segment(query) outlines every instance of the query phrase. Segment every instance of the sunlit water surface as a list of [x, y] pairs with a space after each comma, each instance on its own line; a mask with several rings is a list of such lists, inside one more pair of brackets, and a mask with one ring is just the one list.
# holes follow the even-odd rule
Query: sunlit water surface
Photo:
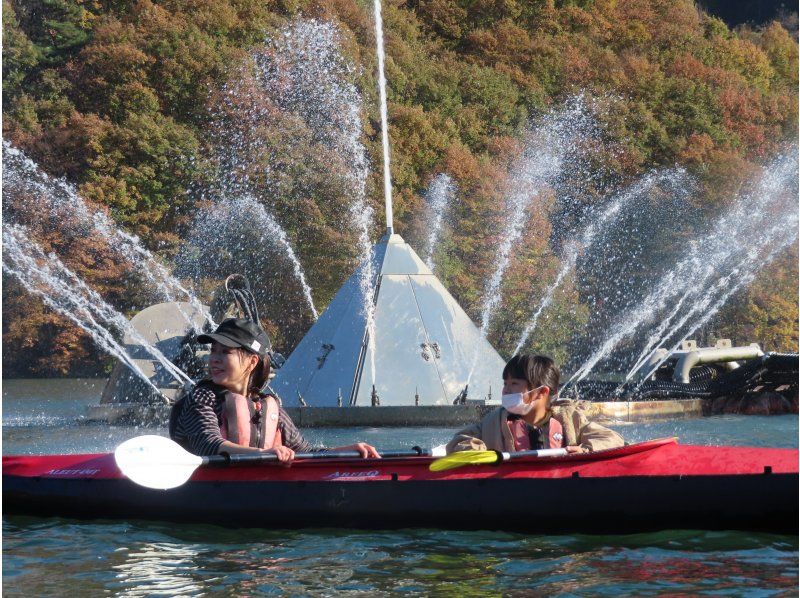
[[[225, 529], [221, 527], [129, 521], [80, 521], [3, 515], [3, 593], [9, 596], [84, 595], [152, 596], [157, 595], [386, 595], [391, 594], [472, 596], [550, 594], [585, 596], [606, 595], [685, 595], [796, 596], [798, 584], [798, 536], [680, 530], [621, 536], [543, 536], [487, 531], [459, 532], [428, 529], [390, 531]], [[109, 451], [128, 437], [164, 430], [81, 423], [87, 405], [97, 402], [103, 381], [11, 381], [3, 382], [3, 454], [35, 454]], [[630, 441], [675, 435], [684, 443], [797, 447], [798, 421], [796, 416], [758, 417], [725, 416], [615, 426]], [[311, 442], [334, 445], [361, 439], [387, 450], [446, 442], [455, 430], [439, 428], [305, 430]], [[547, 517], [537, 511], [535, 497], [519, 498], [530, 501], [530, 517]], [[254, 521], [269, 520], [269, 504], [262, 513], [253, 513]]]

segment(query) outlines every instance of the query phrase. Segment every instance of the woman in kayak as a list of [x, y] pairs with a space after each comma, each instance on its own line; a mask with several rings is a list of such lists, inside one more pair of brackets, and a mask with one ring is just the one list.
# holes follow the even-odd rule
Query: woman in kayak
[[554, 361], [549, 357], [537, 355], [515, 355], [506, 365], [503, 371], [504, 383], [502, 401], [503, 406], [489, 413], [478, 423], [458, 432], [446, 447], [448, 453], [466, 450], [493, 450], [507, 452], [553, 448], [566, 448], [569, 453], [589, 452], [623, 446], [625, 440], [614, 431], [589, 420], [576, 401], [560, 400], [555, 398], [559, 387], [560, 373]]
[[[281, 462], [290, 462], [297, 452], [315, 452], [328, 450], [323, 447], [312, 447], [302, 436], [288, 415], [280, 406], [274, 397], [263, 394], [261, 390], [268, 380], [270, 371], [269, 338], [260, 326], [252, 320], [230, 318], [223, 321], [214, 333], [201, 335], [197, 339], [200, 344], [212, 344], [209, 360], [210, 379], [201, 380], [186, 398], [175, 403], [170, 414], [170, 437], [190, 451], [198, 455], [257, 453], [275, 453]], [[357, 451], [363, 457], [380, 457], [375, 448], [365, 443], [358, 443], [333, 449]]]

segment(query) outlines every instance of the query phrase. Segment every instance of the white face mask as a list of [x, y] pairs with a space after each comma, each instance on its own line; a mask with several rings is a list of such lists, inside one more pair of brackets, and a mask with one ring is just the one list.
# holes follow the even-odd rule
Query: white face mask
[[533, 407], [534, 401], [527, 403], [524, 400], [524, 396], [529, 393], [534, 392], [546, 386], [540, 386], [535, 389], [521, 393], [503, 394], [501, 398], [502, 406], [510, 413], [523, 416], [530, 412]]

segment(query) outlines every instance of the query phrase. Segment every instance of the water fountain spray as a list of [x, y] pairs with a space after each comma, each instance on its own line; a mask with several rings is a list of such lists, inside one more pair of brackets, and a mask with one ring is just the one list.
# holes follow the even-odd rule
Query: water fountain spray
[[[161, 262], [143, 246], [139, 238], [122, 230], [101, 210], [92, 210], [78, 193], [74, 186], [61, 179], [52, 179], [22, 152], [3, 140], [3, 191], [6, 196], [4, 214], [15, 205], [14, 198], [27, 194], [33, 195], [45, 203], [46, 214], [24, 213], [25, 218], [50, 217], [62, 227], [66, 227], [68, 222], [75, 222], [74, 226], [86, 230], [72, 231], [76, 234], [96, 233], [104, 239], [110, 249], [136, 267], [137, 271], [160, 292], [166, 301], [175, 301], [176, 295], [184, 295], [194, 309], [214, 325], [210, 315], [193, 292], [186, 288], [178, 279], [171, 275]], [[193, 320], [179, 308], [184, 319], [194, 327]]]
[[[531, 202], [541, 196], [543, 192], [557, 184], [567, 156], [574, 154], [583, 142], [597, 134], [596, 122], [583, 95], [579, 95], [572, 98], [560, 109], [545, 116], [527, 136], [522, 154], [510, 168], [509, 190], [505, 203], [506, 223], [501, 235], [497, 252], [495, 269], [485, 288], [480, 330], [483, 337], [487, 336], [492, 316], [501, 299], [500, 287], [511, 258], [511, 251], [523, 234], [527, 225]], [[467, 381], [469, 383], [477, 363], [477, 352], [475, 352]]]
[[386, 86], [384, 41], [381, 8], [381, 0], [374, 0], [375, 23], [378, 65], [382, 138], [384, 183], [385, 210], [387, 234], [392, 235], [393, 229], [392, 196], [390, 162], [388, 127], [388, 116]]
[[440, 173], [431, 182], [425, 195], [428, 204], [433, 215], [433, 220], [430, 229], [427, 246], [428, 252], [425, 262], [428, 268], [432, 270], [434, 266], [433, 259], [435, 249], [439, 236], [443, 221], [444, 214], [456, 191], [456, 185], [450, 176], [444, 173]]
[[686, 175], [684, 169], [669, 169], [671, 170], [651, 172], [622, 192], [615, 194], [603, 209], [588, 215], [589, 224], [579, 233], [578, 238], [568, 243], [565, 249], [561, 267], [554, 282], [548, 287], [540, 304], [525, 327], [513, 353], [518, 355], [535, 329], [542, 312], [552, 303], [555, 293], [566, 276], [574, 270], [580, 254], [589, 252], [594, 244], [601, 243], [608, 230], [615, 225], [621, 213], [638, 199], [647, 194], [658, 185]]
[[194, 271], [199, 274], [200, 268], [206, 268], [210, 254], [223, 255], [236, 261], [235, 270], [245, 269], [245, 256], [254, 257], [256, 261], [267, 262], [268, 258], [262, 254], [265, 248], [276, 245], [288, 259], [295, 277], [299, 283], [304, 297], [315, 320], [319, 317], [303, 270], [285, 231], [262, 203], [248, 193], [243, 192], [239, 197], [226, 197], [206, 210], [199, 212], [195, 219], [185, 247], [197, 248], [197, 251], [185, 251], [179, 256], [178, 265], [179, 271]]
[[[312, 21], [300, 21], [287, 27], [251, 53], [251, 62], [234, 74], [223, 87], [219, 105], [212, 112], [212, 143], [219, 176], [208, 191], [215, 203], [210, 210], [215, 214], [224, 215], [224, 220], [211, 226], [230, 239], [237, 226], [236, 209], [244, 209], [239, 226], [246, 222], [251, 229], [264, 229], [251, 231], [252, 239], [244, 239], [228, 248], [239, 263], [233, 269], [243, 268], [241, 262], [256, 249], [254, 241], [276, 246], [289, 263], [314, 320], [319, 316], [305, 272], [285, 229], [263, 201], [264, 191], [258, 185], [266, 186], [269, 192], [279, 193], [287, 184], [282, 152], [285, 148], [278, 149], [261, 134], [262, 130], [275, 128], [281, 116], [296, 116], [307, 126], [315, 141], [339, 153], [347, 154], [336, 134], [346, 117], [331, 107], [341, 95], [331, 84], [332, 27]], [[210, 219], [201, 212], [193, 225], [193, 236], [200, 240]], [[185, 256], [184, 261], [189, 262], [193, 256]]]
[[154, 357], [163, 367], [165, 371], [181, 384], [191, 382], [190, 378], [136, 331], [125, 317], [106, 302], [53, 254], [46, 254], [37, 244], [30, 240], [29, 231], [22, 225], [6, 223], [3, 228], [3, 270], [13, 276], [31, 293], [40, 297], [47, 306], [64, 316], [90, 335], [98, 346], [125, 364], [138, 376], [160, 394], [157, 388], [141, 370], [125, 349], [114, 337], [110, 328], [127, 335]]
[[[370, 169], [366, 148], [363, 143], [362, 96], [352, 80], [357, 68], [341, 54], [340, 34], [335, 24], [313, 20], [300, 20], [286, 27], [282, 34], [268, 41], [268, 46], [274, 51], [256, 58], [262, 74], [261, 80], [278, 106], [300, 117], [310, 128], [316, 141], [332, 151], [334, 157], [339, 156], [339, 166], [350, 189], [351, 202], [348, 207], [346, 225], [355, 227], [359, 252], [359, 286], [366, 329], [363, 345], [374, 367], [375, 353], [375, 318], [376, 272], [371, 234], [375, 213], [367, 198], [367, 185]], [[380, 6], [376, 5], [376, 35], [380, 44], [378, 49], [382, 104], [382, 124], [387, 231], [392, 232], [391, 189], [385, 88], [383, 39]]]
[[[563, 387], [583, 379], [624, 340], [631, 337], [666, 308], [672, 307], [666, 317], [662, 319], [628, 374], [628, 380], [648, 361], [650, 356], [697, 316], [706, 321], [732, 296], [731, 287], [742, 288], [741, 279], [750, 280], [761, 267], [777, 255], [773, 248], [787, 246], [797, 238], [797, 149], [788, 151], [767, 166], [752, 190], [741, 195], [728, 210], [711, 225], [706, 233], [689, 246], [688, 254], [673, 267], [640, 303], [620, 316], [612, 331], [602, 344], [575, 372]], [[672, 323], [679, 313], [681, 318]]]
[[341, 53], [340, 34], [335, 24], [313, 20], [297, 20], [267, 42], [270, 52], [256, 57], [257, 66], [261, 73], [260, 80], [273, 100], [280, 108], [298, 116], [311, 130], [314, 140], [330, 150], [350, 190], [351, 200], [344, 225], [353, 227], [356, 233], [360, 267], [359, 286], [362, 299], [362, 311], [367, 322], [367, 332], [364, 340], [374, 361], [374, 306], [376, 276], [373, 247], [370, 233], [374, 218], [374, 210], [367, 200], [367, 184], [370, 168], [366, 150], [363, 142], [362, 97], [352, 80], [357, 70]]
[[[762, 230], [756, 246], [746, 253], [727, 275], [723, 276], [699, 297], [691, 297], [697, 293], [685, 293], [678, 303], [680, 306], [689, 296], [695, 300], [687, 309], [681, 311], [681, 316], [666, 334], [662, 331], [666, 328], [660, 325], [658, 330], [662, 332], [659, 342], [626, 374], [625, 381], [629, 380], [647, 363], [657, 350], [664, 346], [674, 334], [694, 319], [690, 327], [670, 350], [665, 358], [655, 365], [641, 380], [646, 380], [684, 340], [706, 322], [740, 289], [750, 284], [756, 277], [760, 269], [771, 262], [787, 247], [797, 239], [798, 213], [789, 211], [785, 218], [777, 220], [773, 225]], [[664, 321], [669, 325], [676, 314], [676, 309]], [[704, 283], [712, 276], [706, 275], [700, 280]]]
[[[756, 279], [760, 267], [773, 261], [777, 256], [797, 239], [796, 231], [799, 222], [795, 217], [793, 221], [794, 235], [786, 235], [781, 239], [777, 239], [771, 250], [763, 256], [762, 261], [756, 262], [748, 258], [741, 263], [741, 269], [737, 268], [727, 277], [721, 280], [726, 284], [719, 285], [727, 290], [714, 303], [703, 312], [702, 316], [693, 323], [678, 341], [670, 348], [665, 356], [654, 365], [641, 379], [639, 386], [657, 371], [667, 360], [672, 353], [677, 350], [686, 339], [707, 322], [727, 303], [729, 299], [741, 289], [747, 286]], [[710, 295], [704, 303], [710, 303]]]

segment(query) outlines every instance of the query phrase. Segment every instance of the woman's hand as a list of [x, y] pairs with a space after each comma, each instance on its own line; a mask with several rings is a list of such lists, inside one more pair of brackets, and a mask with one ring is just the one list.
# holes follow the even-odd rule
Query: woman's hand
[[335, 451], [346, 451], [350, 450], [358, 452], [362, 458], [381, 458], [376, 448], [364, 442], [359, 442], [351, 445], [334, 448], [328, 450]]
[[581, 446], [568, 446], [564, 448], [566, 448], [567, 452], [571, 454], [576, 453], [588, 453], [589, 451]]
[[381, 457], [376, 448], [366, 443], [362, 442], [355, 443], [355, 449], [361, 454], [362, 458], [381, 458]]
[[263, 453], [272, 453], [276, 455], [279, 462], [287, 464], [291, 463], [295, 456], [295, 452], [291, 449], [287, 447], [283, 446], [277, 446], [270, 449], [263, 449]]

